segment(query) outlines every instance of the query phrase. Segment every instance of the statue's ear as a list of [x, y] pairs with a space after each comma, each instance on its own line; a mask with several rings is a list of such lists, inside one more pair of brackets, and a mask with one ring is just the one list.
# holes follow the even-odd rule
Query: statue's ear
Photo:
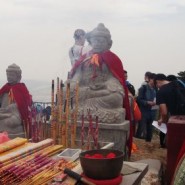
[[108, 43], [108, 48], [109, 50], [112, 46], [113, 41], [111, 39]]
[[22, 75], [20, 74], [17, 75], [18, 79], [17, 77], [17, 82], [20, 82], [22, 77]]

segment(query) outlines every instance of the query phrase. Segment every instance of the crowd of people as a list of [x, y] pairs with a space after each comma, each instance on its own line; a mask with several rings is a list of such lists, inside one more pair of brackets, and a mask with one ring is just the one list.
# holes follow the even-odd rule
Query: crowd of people
[[[133, 85], [127, 80], [127, 71], [126, 70], [124, 74], [127, 81], [126, 82], [130, 96], [133, 100], [133, 96], [134, 97], [140, 109], [142, 115], [140, 121], [133, 121], [133, 127], [134, 132], [133, 136], [140, 139], [145, 139], [146, 142], [151, 142], [152, 138], [153, 130], [153, 126], [152, 124], [154, 120], [157, 121], [159, 126], [163, 123], [167, 124], [168, 121], [171, 115], [185, 115], [183, 111], [185, 102], [184, 97], [180, 98], [181, 96], [179, 88], [185, 88], [185, 84], [181, 79], [176, 76], [171, 74], [167, 76], [165, 74], [159, 73], [157, 74], [147, 71], [144, 76], [144, 81], [139, 88], [137, 94], [135, 89]], [[166, 148], [166, 134], [160, 131], [159, 136], [160, 134], [160, 144], [161, 148]], [[178, 108], [180, 103], [183, 107]], [[134, 111], [131, 106], [131, 112]]]

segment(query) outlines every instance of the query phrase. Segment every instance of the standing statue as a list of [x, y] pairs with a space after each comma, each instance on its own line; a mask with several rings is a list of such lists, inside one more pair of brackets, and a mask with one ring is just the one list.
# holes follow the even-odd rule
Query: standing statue
[[89, 110], [93, 116], [94, 115], [98, 116], [99, 122], [109, 124], [116, 124], [124, 122], [125, 119], [129, 119], [130, 112], [129, 107], [128, 96], [124, 76], [124, 72], [121, 60], [112, 52], [109, 50], [112, 45], [111, 35], [108, 29], [101, 22], [97, 27], [90, 32], [86, 34], [86, 38], [92, 48], [92, 50], [85, 54], [74, 64], [72, 69], [70, 73], [71, 77], [71, 82], [75, 81], [79, 81], [79, 111], [84, 113], [87, 118]]
[[15, 64], [9, 65], [6, 71], [8, 84], [7, 82], [0, 90], [0, 132], [7, 131], [9, 136], [11, 139], [17, 137], [28, 137], [29, 128], [30, 124], [29, 111], [30, 106], [31, 108], [32, 98], [24, 83], [20, 83], [22, 70], [21, 72], [20, 67]]
[[76, 61], [78, 61], [81, 57], [83, 55], [89, 51], [91, 49], [90, 46], [85, 46], [85, 40], [86, 32], [82, 29], [76, 29], [74, 33], [74, 37], [73, 35], [75, 41], [74, 45], [70, 48], [69, 53], [69, 55], [72, 67], [74, 65]]

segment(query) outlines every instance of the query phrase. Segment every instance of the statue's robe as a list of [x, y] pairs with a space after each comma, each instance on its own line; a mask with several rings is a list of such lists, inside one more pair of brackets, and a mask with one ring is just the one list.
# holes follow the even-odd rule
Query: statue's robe
[[[21, 121], [23, 125], [25, 132], [28, 132], [30, 124], [30, 118], [29, 109], [32, 103], [32, 98], [27, 88], [24, 83], [11, 84], [7, 83], [0, 89], [0, 95], [1, 99], [5, 97], [3, 96], [8, 93], [9, 105], [3, 105], [3, 102], [1, 101], [2, 104], [0, 110], [0, 116], [3, 120], [3, 117], [5, 116], [7, 120], [7, 116], [6, 115], [3, 115], [3, 111], [10, 110], [9, 114], [7, 111], [7, 115], [12, 113], [10, 112], [12, 111], [16, 112], [17, 110], [15, 110], [16, 108], [17, 107], [19, 113], [21, 118]], [[16, 106], [12, 106], [12, 108], [11, 109], [11, 104], [15, 104]], [[10, 106], [10, 109], [8, 109], [8, 106]], [[8, 124], [11, 120], [7, 122]]]

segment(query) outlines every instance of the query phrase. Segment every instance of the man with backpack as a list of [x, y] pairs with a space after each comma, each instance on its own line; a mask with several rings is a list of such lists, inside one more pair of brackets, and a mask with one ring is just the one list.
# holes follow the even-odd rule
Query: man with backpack
[[[155, 82], [156, 86], [159, 90], [157, 91], [156, 102], [159, 106], [160, 112], [160, 119], [158, 120], [158, 124], [161, 125], [163, 123], [167, 123], [170, 116], [173, 115], [185, 115], [185, 83], [183, 86], [183, 82], [179, 80], [168, 81], [165, 75], [160, 73], [158, 74], [157, 74], [155, 78]], [[161, 147], [165, 147], [165, 142], [164, 140], [165, 134], [160, 133], [160, 141]]]
[[142, 117], [138, 124], [138, 126], [136, 134], [136, 138], [142, 138], [146, 140], [147, 142], [151, 142], [152, 136], [152, 123], [154, 119], [154, 115], [156, 111], [155, 111], [151, 108], [154, 107], [156, 104], [155, 100], [156, 98], [156, 91], [154, 85], [155, 74], [154, 73], [150, 73], [148, 77], [149, 79], [147, 84], [142, 85], [139, 89], [137, 100], [138, 103], [141, 111]]

